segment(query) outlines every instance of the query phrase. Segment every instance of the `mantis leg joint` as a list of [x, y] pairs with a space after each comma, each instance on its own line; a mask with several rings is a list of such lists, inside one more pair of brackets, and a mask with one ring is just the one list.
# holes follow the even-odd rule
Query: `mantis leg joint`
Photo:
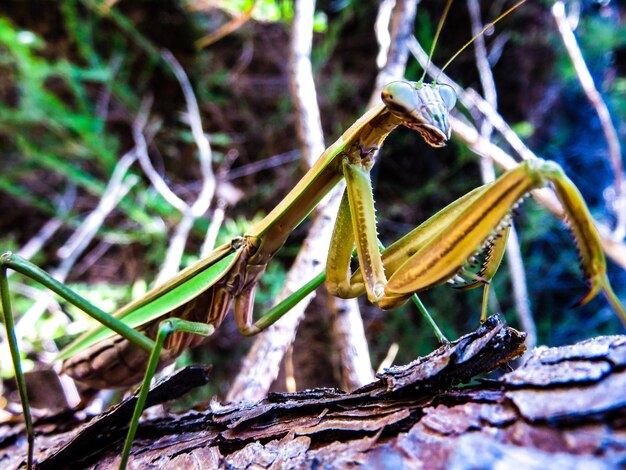
[[0, 265], [4, 265], [8, 263], [13, 259], [14, 255], [15, 254], [11, 251], [7, 251], [0, 255]]
[[550, 179], [555, 178], [561, 178], [565, 176], [565, 173], [561, 166], [556, 162], [551, 160], [546, 160], [539, 158], [536, 159], [526, 160], [522, 163], [531, 174], [537, 174], [541, 177]]

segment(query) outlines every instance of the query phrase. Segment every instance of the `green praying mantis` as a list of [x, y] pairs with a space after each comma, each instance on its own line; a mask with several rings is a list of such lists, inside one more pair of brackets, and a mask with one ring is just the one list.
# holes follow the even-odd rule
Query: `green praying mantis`
[[[15, 270], [37, 281], [100, 322], [103, 326], [82, 335], [59, 354], [63, 372], [88, 385], [99, 388], [125, 387], [142, 382], [138, 400], [125, 442], [120, 466], [125, 468], [151, 381], [157, 369], [173, 361], [184, 349], [197, 345], [214, 332], [232, 307], [238, 328], [244, 335], [252, 335], [270, 326], [325, 280], [328, 291], [333, 295], [349, 299], [366, 293], [369, 300], [383, 309], [392, 309], [405, 303], [416, 293], [449, 282], [460, 288], [488, 287], [503, 256], [513, 208], [532, 190], [551, 184], [562, 203], [581, 257], [582, 270], [591, 287], [581, 304], [602, 292], [625, 324], [626, 312], [613, 291], [607, 276], [605, 257], [589, 211], [580, 193], [558, 164], [543, 160], [526, 161], [504, 173], [495, 181], [475, 189], [440, 211], [409, 233], [382, 251], [378, 241], [370, 175], [377, 151], [391, 131], [401, 126], [416, 130], [430, 146], [441, 147], [452, 137], [448, 115], [456, 103], [455, 93], [449, 86], [435, 83], [397, 81], [387, 85], [382, 92], [382, 104], [363, 115], [333, 144], [324, 151], [315, 164], [275, 208], [245, 234], [217, 248], [208, 256], [190, 266], [168, 281], [110, 315], [94, 306], [37, 267], [9, 252], [0, 256], [0, 291], [3, 315], [26, 425], [29, 445], [27, 464], [30, 469], [34, 460], [34, 432], [14, 329], [7, 270]], [[347, 182], [329, 249], [326, 272], [312, 280], [291, 296], [255, 321], [253, 315], [255, 289], [268, 264], [292, 232], [308, 215], [328, 192], [343, 178]], [[349, 266], [355, 246], [360, 267], [352, 274]]]

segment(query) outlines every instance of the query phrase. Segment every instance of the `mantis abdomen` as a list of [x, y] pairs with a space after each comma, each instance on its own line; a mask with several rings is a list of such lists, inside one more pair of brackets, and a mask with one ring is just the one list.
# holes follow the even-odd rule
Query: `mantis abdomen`
[[[128, 339], [116, 335], [92, 346], [80, 354], [64, 361], [62, 365], [62, 372], [83, 384], [98, 389], [129, 387], [140, 382], [144, 375], [149, 358], [149, 354]], [[178, 317], [189, 321], [204, 322], [210, 324], [219, 325], [223, 319], [225, 313], [224, 308], [220, 309], [216, 301], [215, 288], [211, 288], [190, 302], [169, 313], [166, 317]], [[186, 348], [195, 347], [201, 344], [206, 338], [201, 336], [184, 333], [173, 333], [168, 339], [162, 353], [159, 369], [172, 363]], [[158, 330], [159, 323], [165, 317], [147, 325], [142, 331], [147, 337], [154, 340]]]

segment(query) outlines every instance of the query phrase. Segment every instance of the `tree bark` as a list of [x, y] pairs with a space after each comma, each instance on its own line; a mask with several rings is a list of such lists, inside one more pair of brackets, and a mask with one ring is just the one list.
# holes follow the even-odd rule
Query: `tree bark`
[[[601, 337], [558, 348], [536, 348], [524, 366], [491, 379], [484, 379], [459, 387], [477, 375], [500, 368], [524, 351], [524, 335], [504, 326], [499, 317], [492, 317], [480, 329], [405, 366], [394, 367], [378, 375], [378, 380], [349, 394], [335, 389], [316, 389], [290, 394], [273, 394], [259, 402], [232, 406], [213, 403], [205, 410], [164, 416], [142, 422], [131, 458], [131, 468], [246, 468], [253, 466], [268, 468], [342, 468], [363, 465], [370, 468], [511, 468], [515, 465], [525, 468], [597, 468], [618, 468], [626, 458], [626, 336]], [[93, 467], [116, 468], [128, 418], [119, 409], [133, 407], [125, 403], [78, 429], [61, 433], [59, 425], [38, 426], [37, 451], [38, 468]], [[19, 467], [25, 453], [24, 440], [9, 437], [11, 433], [4, 429], [2, 468]], [[160, 385], [160, 395], [152, 400], [161, 402], [173, 385], [183, 389], [200, 376], [197, 371]]]

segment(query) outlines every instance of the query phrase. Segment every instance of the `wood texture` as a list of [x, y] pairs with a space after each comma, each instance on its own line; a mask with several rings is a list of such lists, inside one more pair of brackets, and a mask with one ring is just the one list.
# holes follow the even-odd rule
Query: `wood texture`
[[[235, 406], [212, 403], [205, 411], [192, 411], [179, 415], [172, 414], [142, 422], [131, 458], [133, 468], [338, 468], [364, 465], [369, 468], [451, 468], [458, 469], [503, 467], [542, 468], [547, 464], [571, 468], [618, 468], [626, 460], [626, 394], [626, 336], [597, 337], [571, 346], [535, 349], [524, 365], [495, 379], [484, 379], [460, 386], [480, 374], [501, 368], [524, 351], [524, 335], [504, 326], [500, 317], [491, 317], [482, 328], [405, 366], [391, 368], [378, 375], [378, 380], [349, 394], [335, 389], [314, 389], [291, 394], [273, 394], [263, 401]], [[122, 412], [115, 410], [74, 431], [59, 433], [59, 424], [52, 434], [38, 436], [37, 458], [42, 468], [78, 467], [116, 468], [124, 432]], [[4, 468], [19, 465], [24, 448], [22, 440], [10, 445], [6, 437], [0, 463]], [[85, 441], [94, 443], [91, 455], [87, 455]], [[47, 428], [37, 427], [41, 435]]]

